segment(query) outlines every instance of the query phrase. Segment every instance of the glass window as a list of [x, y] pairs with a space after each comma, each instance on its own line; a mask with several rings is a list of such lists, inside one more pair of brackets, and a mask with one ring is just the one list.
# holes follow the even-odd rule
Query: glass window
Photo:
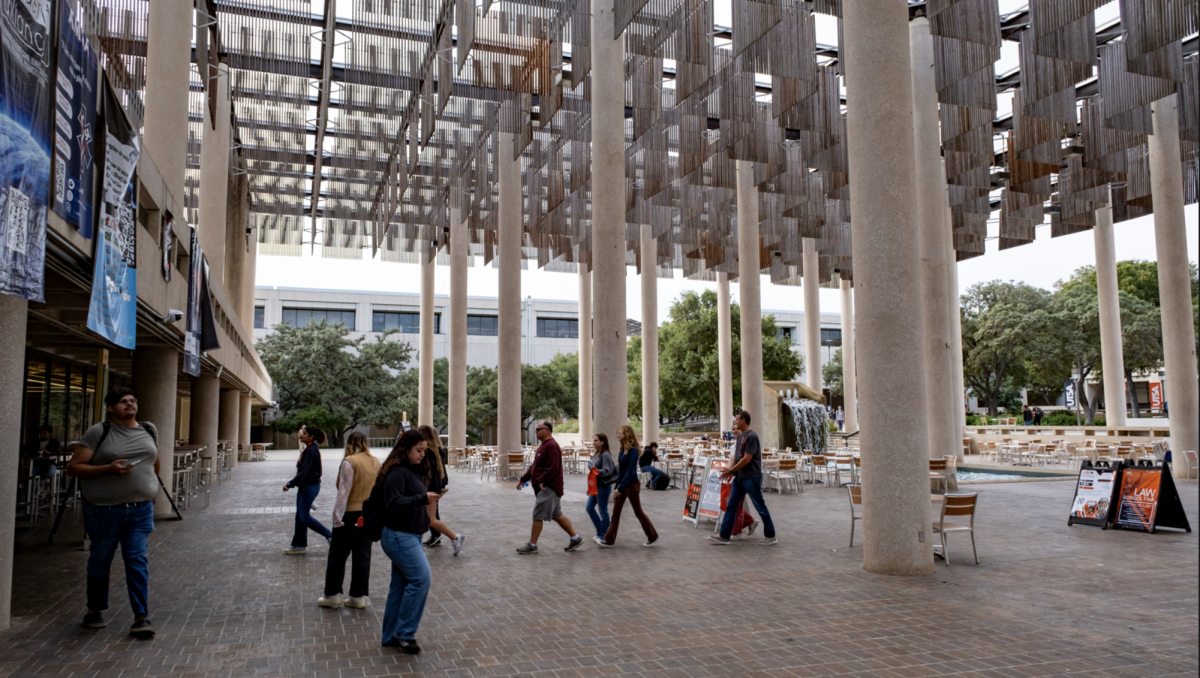
[[841, 329], [821, 329], [821, 346], [841, 346]]
[[258, 329], [265, 328], [265, 308], [261, 306], [256, 306], [254, 311], [253, 328]]
[[[289, 308], [284, 308], [282, 312], [282, 322], [300, 327], [306, 326], [311, 322], [319, 323], [323, 320], [330, 325], [342, 324], [350, 331], [355, 331], [355, 312], [351, 310], [332, 310]], [[258, 312], [256, 308], [256, 327], [258, 327]]]
[[467, 320], [467, 334], [477, 336], [498, 336], [498, 320], [497, 316], [468, 315]]
[[578, 338], [578, 321], [573, 319], [538, 318], [537, 323], [537, 336], [548, 338]]
[[789, 344], [793, 342], [793, 328], [789, 327], [778, 327], [777, 332], [776, 339], [786, 339]]
[[[389, 330], [397, 330], [401, 333], [412, 334], [419, 334], [420, 322], [420, 313], [404, 312], [374, 311], [372, 315], [372, 332], [383, 332]], [[440, 334], [440, 313], [434, 313], [434, 334]]]

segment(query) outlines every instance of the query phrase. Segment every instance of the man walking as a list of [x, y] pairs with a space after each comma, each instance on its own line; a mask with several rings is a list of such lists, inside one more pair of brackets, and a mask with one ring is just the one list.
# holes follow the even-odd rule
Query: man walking
[[719, 535], [713, 535], [708, 538], [718, 545], [729, 545], [732, 534], [735, 519], [746, 496], [750, 497], [763, 525], [764, 539], [759, 545], [767, 546], [778, 544], [773, 523], [762, 494], [762, 459], [761, 446], [757, 433], [750, 429], [751, 415], [743, 409], [734, 421], [734, 431], [738, 434], [732, 466], [722, 473], [721, 479], [732, 478], [730, 492]]
[[107, 626], [101, 611], [108, 609], [109, 576], [116, 549], [120, 547], [124, 564], [129, 602], [135, 617], [129, 634], [142, 639], [152, 638], [156, 633], [148, 617], [148, 537], [154, 528], [153, 501], [159, 490], [157, 432], [152, 424], [137, 421], [138, 402], [130, 388], [116, 387], [107, 393], [108, 420], [87, 429], [75, 450], [67, 468], [68, 475], [81, 479], [85, 530], [91, 538], [91, 552], [87, 565], [87, 612], [83, 621], [84, 628], [97, 629]]
[[564, 489], [561, 449], [552, 436], [552, 426], [548, 421], [537, 424], [535, 433], [540, 443], [533, 462], [529, 468], [518, 481], [517, 490], [521, 489], [527, 483], [531, 484], [536, 496], [530, 540], [527, 544], [517, 549], [518, 554], [527, 555], [538, 553], [537, 543], [545, 521], [552, 520], [571, 536], [569, 543], [563, 550], [570, 552], [577, 549], [583, 542], [582, 537], [577, 534], [568, 518], [563, 515], [560, 504]]

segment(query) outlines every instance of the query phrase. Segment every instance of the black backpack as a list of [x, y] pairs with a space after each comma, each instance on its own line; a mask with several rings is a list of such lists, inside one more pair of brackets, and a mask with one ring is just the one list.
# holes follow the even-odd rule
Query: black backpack
[[667, 490], [671, 483], [670, 477], [666, 475], [657, 475], [652, 481], [652, 490], [659, 491]]
[[363, 503], [362, 514], [363, 526], [370, 541], [377, 542], [381, 540], [385, 517], [383, 489], [385, 476], [380, 475], [372, 489], [371, 494]]

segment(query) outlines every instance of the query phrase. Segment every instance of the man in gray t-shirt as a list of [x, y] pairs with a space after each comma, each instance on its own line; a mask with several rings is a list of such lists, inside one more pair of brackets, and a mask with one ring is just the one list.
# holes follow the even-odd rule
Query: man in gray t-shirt
[[106, 627], [101, 611], [108, 609], [109, 576], [112, 562], [119, 545], [125, 566], [129, 601], [135, 617], [129, 634], [142, 639], [152, 638], [156, 634], [148, 618], [148, 538], [154, 528], [153, 500], [158, 490], [158, 472], [157, 431], [151, 424], [137, 421], [137, 399], [129, 388], [115, 387], [106, 395], [109, 419], [88, 429], [75, 449], [67, 469], [68, 475], [81, 479], [85, 529], [91, 540], [91, 552], [87, 566], [87, 611], [83, 623], [84, 627], [93, 629]]
[[751, 414], [744, 410], [734, 419], [734, 430], [738, 435], [730, 467], [721, 474], [722, 480], [731, 479], [730, 492], [719, 535], [711, 535], [709, 539], [720, 545], [729, 545], [736, 516], [745, 498], [749, 496], [762, 521], [765, 539], [760, 544], [766, 546], [778, 544], [772, 519], [767, 509], [762, 492], [762, 455], [761, 446], [757, 433], [750, 429]]

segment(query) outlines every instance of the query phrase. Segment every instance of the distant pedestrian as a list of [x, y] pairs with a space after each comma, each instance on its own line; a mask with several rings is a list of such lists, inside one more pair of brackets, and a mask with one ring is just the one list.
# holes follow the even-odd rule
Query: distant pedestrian
[[519, 490], [529, 483], [536, 495], [530, 541], [517, 549], [518, 554], [529, 555], [538, 553], [537, 541], [542, 531], [544, 521], [554, 520], [571, 537], [564, 550], [569, 552], [577, 549], [583, 542], [582, 538], [574, 529], [569, 519], [564, 516], [561, 510], [561, 499], [564, 489], [561, 449], [552, 436], [552, 426], [548, 421], [536, 425], [535, 434], [541, 443], [536, 451], [534, 461], [519, 480], [515, 489]]
[[[366, 436], [359, 432], [352, 432], [347, 439], [344, 458], [340, 465], [336, 483], [337, 495], [332, 514], [332, 536], [327, 562], [324, 596], [318, 599], [318, 605], [325, 607], [345, 606], [358, 609], [365, 608], [368, 591], [372, 545], [364, 525], [362, 514], [363, 505], [376, 482], [381, 465], [370, 453]], [[343, 595], [343, 585], [347, 558], [352, 556], [352, 569], [349, 598]]]
[[105, 397], [109, 420], [89, 427], [75, 448], [67, 469], [67, 475], [81, 479], [84, 527], [91, 540], [91, 551], [87, 564], [86, 594], [88, 610], [83, 619], [84, 628], [97, 629], [107, 626], [102, 614], [108, 607], [110, 569], [119, 545], [123, 561], [129, 603], [135, 618], [129, 633], [142, 640], [154, 637], [155, 631], [148, 617], [149, 570], [148, 565], [148, 539], [154, 528], [154, 499], [159, 492], [157, 431], [152, 423], [137, 421], [138, 401], [131, 389], [115, 386]]
[[296, 463], [297, 471], [294, 477], [283, 486], [284, 493], [293, 487], [297, 489], [296, 511], [294, 536], [290, 547], [284, 551], [285, 555], [305, 555], [307, 546], [307, 531], [311, 529], [323, 537], [330, 544], [333, 534], [311, 515], [312, 506], [320, 491], [322, 468], [319, 445], [325, 442], [326, 434], [316, 426], [302, 425], [298, 433], [299, 440], [305, 447]]
[[1044, 411], [1039, 407], [1034, 406], [1033, 411], [1033, 426], [1040, 426], [1042, 422], [1044, 415]]
[[57, 472], [56, 457], [61, 451], [61, 442], [53, 436], [53, 429], [49, 426], [44, 425], [39, 427], [38, 439], [27, 446], [25, 456], [31, 459], [30, 466], [30, 476], [50, 480]]
[[[429, 491], [443, 497], [448, 489], [448, 477], [440, 443], [440, 437], [435, 429], [427, 425], [420, 425], [417, 430], [427, 441], [427, 449], [418, 472]], [[453, 548], [453, 555], [457, 556], [461, 550], [465, 540], [464, 536], [455, 533], [440, 518], [440, 502], [436, 501], [427, 506], [430, 516], [430, 536], [424, 546], [433, 547], [440, 545], [443, 533], [450, 538]]]
[[842, 406], [838, 406], [835, 415], [838, 431], [843, 431], [845, 422], [845, 413]]
[[716, 544], [729, 545], [738, 511], [747, 495], [749, 496], [763, 524], [764, 539], [760, 544], [766, 546], [778, 544], [773, 523], [762, 494], [762, 461], [761, 444], [756, 432], [750, 429], [751, 419], [750, 413], [743, 410], [734, 421], [734, 429], [739, 433], [731, 466], [721, 474], [721, 479], [732, 478], [729, 496], [719, 535], [709, 536]]
[[1022, 413], [1023, 423], [1024, 426], [1030, 426], [1032, 422], [1033, 418], [1033, 411], [1028, 405], [1024, 405], [1022, 409]]
[[593, 444], [594, 453], [588, 462], [588, 499], [586, 505], [586, 510], [596, 529], [596, 535], [593, 540], [599, 544], [604, 538], [610, 523], [610, 516], [608, 506], [613, 486], [617, 478], [617, 470], [610, 452], [607, 436], [603, 433], [594, 435]]
[[602, 548], [613, 548], [617, 536], [622, 510], [627, 500], [630, 504], [647, 538], [644, 547], [649, 547], [658, 541], [659, 536], [649, 518], [643, 510], [640, 501], [640, 484], [638, 480], [639, 447], [636, 433], [627, 424], [618, 428], [617, 435], [620, 449], [617, 460], [618, 476], [615, 492], [615, 498], [611, 521], [605, 537], [599, 544]]
[[381, 467], [380, 476], [383, 519], [380, 542], [384, 552], [392, 562], [392, 575], [383, 618], [382, 644], [386, 647], [396, 647], [406, 654], [417, 654], [421, 651], [415, 637], [426, 603], [431, 583], [431, 571], [422, 547], [421, 537], [429, 528], [429, 505], [436, 503], [440, 496], [427, 490], [419, 475], [427, 446], [425, 438], [418, 431], [405, 431]]
[[655, 442], [645, 446], [641, 455], [638, 461], [638, 465], [642, 473], [646, 473], [651, 476], [647, 483], [647, 487], [653, 487], [660, 477], [665, 477], [669, 479], [667, 473], [652, 465], [659, 460], [657, 454], [658, 444]]

